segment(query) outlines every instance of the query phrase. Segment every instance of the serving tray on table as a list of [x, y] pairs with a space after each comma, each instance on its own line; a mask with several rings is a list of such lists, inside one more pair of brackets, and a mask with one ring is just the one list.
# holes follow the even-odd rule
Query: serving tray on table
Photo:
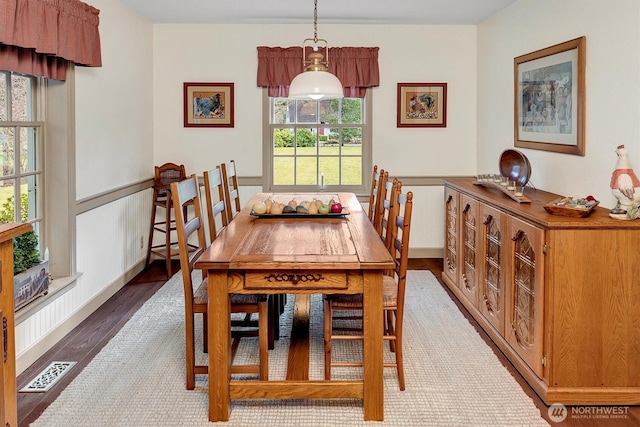
[[319, 214], [301, 213], [297, 212], [276, 214], [257, 214], [252, 210], [249, 215], [259, 218], [266, 218], [285, 219], [289, 218], [302, 219], [310, 219], [343, 218], [347, 215], [349, 215], [349, 213], [344, 207], [341, 213], [335, 213]]

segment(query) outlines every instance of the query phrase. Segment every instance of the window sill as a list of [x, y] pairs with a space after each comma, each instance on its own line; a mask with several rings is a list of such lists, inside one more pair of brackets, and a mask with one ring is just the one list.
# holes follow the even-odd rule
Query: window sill
[[15, 312], [15, 324], [17, 325], [39, 310], [43, 306], [49, 303], [56, 295], [61, 294], [69, 290], [77, 283], [77, 280], [83, 273], [76, 273], [75, 275], [54, 279], [49, 285], [48, 293], [34, 300], [25, 306]]

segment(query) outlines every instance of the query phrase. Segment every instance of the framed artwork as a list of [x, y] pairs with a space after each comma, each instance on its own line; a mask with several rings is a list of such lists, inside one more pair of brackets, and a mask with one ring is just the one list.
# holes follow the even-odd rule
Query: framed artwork
[[184, 127], [234, 127], [234, 83], [202, 83], [186, 82], [184, 85]]
[[569, 41], [514, 58], [514, 146], [519, 147], [585, 156], [584, 132], [585, 122], [585, 64], [586, 36]]
[[397, 127], [446, 127], [447, 83], [397, 83]]

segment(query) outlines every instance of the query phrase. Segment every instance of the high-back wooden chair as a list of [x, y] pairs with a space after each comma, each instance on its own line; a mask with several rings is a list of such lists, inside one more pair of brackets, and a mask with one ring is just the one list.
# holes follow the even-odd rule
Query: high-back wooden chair
[[391, 191], [393, 182], [389, 180], [389, 176], [388, 171], [381, 170], [379, 182], [379, 187], [376, 205], [376, 210], [374, 214], [374, 219], [373, 226], [382, 238], [382, 227], [383, 218], [387, 215], [390, 204], [389, 198], [391, 195]]
[[242, 209], [240, 200], [236, 166], [234, 160], [231, 160], [227, 163], [223, 163], [220, 165], [225, 192], [227, 210], [228, 222], [231, 222], [236, 215]]
[[222, 179], [221, 170], [217, 168], [209, 171], [203, 171], [204, 179], [205, 201], [208, 219], [208, 226], [210, 242], [214, 241], [218, 233], [228, 225], [228, 217], [225, 199], [224, 185]]
[[[205, 201], [207, 211], [210, 242], [213, 242], [220, 231], [228, 225], [229, 221], [228, 214], [229, 208], [226, 201], [222, 167], [217, 165], [216, 169], [204, 172]], [[269, 315], [271, 319], [268, 330], [268, 349], [274, 349], [274, 340], [279, 339], [280, 330], [279, 332], [280, 316], [284, 310], [284, 306], [286, 302], [286, 295], [281, 295], [276, 294], [268, 296]], [[241, 322], [239, 321], [235, 322], [235, 326], [246, 326], [254, 324], [253, 323], [248, 318]], [[219, 228], [217, 224], [221, 224]]]
[[[404, 305], [412, 211], [413, 193], [403, 194], [401, 190], [402, 183], [398, 181], [395, 197], [389, 220], [394, 224], [391, 229], [390, 240], [388, 247], [395, 262], [395, 268], [383, 277], [384, 340], [389, 341], [390, 349], [395, 355], [395, 361], [384, 363], [384, 367], [396, 367], [400, 391], [405, 389], [405, 385], [402, 344]], [[354, 295], [329, 295], [324, 298], [324, 326], [325, 380], [331, 379], [331, 367], [347, 367], [362, 366], [362, 361], [342, 361], [332, 360], [332, 341], [362, 339], [362, 334], [354, 335], [351, 330], [349, 334], [339, 333], [340, 329], [333, 327], [334, 311], [361, 311], [363, 306], [362, 294]]]
[[374, 223], [374, 214], [376, 210], [376, 198], [378, 190], [378, 182], [380, 174], [378, 172], [378, 166], [374, 165], [372, 174], [370, 190], [368, 212], [368, 216], [371, 222]]
[[[147, 249], [146, 266], [150, 264], [152, 254], [159, 258], [165, 259], [167, 273], [168, 277], [172, 277], [172, 269], [171, 262], [172, 258], [178, 256], [177, 243], [177, 238], [175, 234], [175, 220], [172, 213], [172, 199], [170, 191], [170, 184], [174, 182], [178, 182], [183, 180], [187, 177], [184, 165], [178, 165], [174, 163], [166, 163], [160, 166], [155, 165], [152, 208]], [[161, 244], [153, 244], [155, 232], [164, 233], [164, 242]], [[165, 209], [164, 217], [156, 220], [156, 217], [158, 208]]]
[[395, 227], [392, 216], [394, 212], [395, 205], [397, 202], [397, 194], [401, 187], [401, 182], [394, 177], [393, 181], [387, 181], [386, 185], [387, 187], [386, 192], [389, 196], [388, 199], [384, 199], [382, 205], [380, 212], [380, 221], [379, 228], [380, 226], [379, 234], [387, 249], [390, 249], [390, 245], [392, 241], [393, 228]]
[[[205, 276], [200, 283], [193, 283], [193, 271], [195, 262], [206, 249], [205, 232], [202, 218], [198, 184], [196, 176], [192, 176], [180, 182], [171, 184], [171, 191], [176, 220], [182, 276], [185, 300], [186, 379], [186, 389], [191, 390], [195, 388], [195, 374], [208, 374], [208, 366], [196, 365], [195, 360], [195, 313], [202, 313], [203, 325], [203, 349], [206, 354], [208, 350], [207, 308], [208, 304], [208, 280]], [[259, 365], [232, 365], [231, 373], [254, 373], [259, 374], [261, 380], [268, 380], [268, 312], [267, 299], [261, 295], [231, 295], [231, 313], [258, 313], [259, 359]], [[190, 238], [197, 241], [197, 249], [193, 251], [189, 250], [188, 242]], [[193, 206], [193, 217], [187, 217], [184, 213], [189, 206]], [[237, 344], [233, 346], [237, 350]]]

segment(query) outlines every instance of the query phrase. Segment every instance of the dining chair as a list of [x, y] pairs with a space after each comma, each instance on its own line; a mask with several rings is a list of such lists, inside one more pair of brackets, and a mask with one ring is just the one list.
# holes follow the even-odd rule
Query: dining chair
[[[389, 342], [390, 350], [395, 355], [394, 362], [384, 362], [384, 367], [396, 367], [400, 391], [405, 389], [405, 385], [402, 344], [404, 305], [412, 211], [413, 193], [402, 194], [402, 183], [397, 180], [397, 190], [394, 196], [395, 200], [389, 220], [394, 224], [390, 236], [388, 247], [395, 262], [394, 269], [383, 276], [383, 292], [384, 340]], [[362, 366], [362, 361], [344, 361], [332, 360], [332, 341], [341, 340], [363, 340], [361, 327], [354, 333], [353, 328], [344, 328], [334, 327], [335, 312], [350, 311], [362, 312], [363, 305], [361, 293], [353, 295], [327, 295], [324, 300], [324, 326], [325, 380], [331, 380], [331, 367], [351, 367]]]
[[398, 179], [394, 178], [393, 181], [387, 181], [385, 185], [386, 186], [385, 193], [390, 195], [389, 197], [382, 200], [380, 209], [379, 232], [381, 239], [389, 251], [395, 225], [392, 218], [393, 210], [397, 201], [397, 194], [401, 187], [401, 183]]
[[[193, 390], [195, 386], [195, 374], [208, 374], [208, 366], [196, 365], [195, 358], [195, 314], [202, 313], [203, 327], [203, 352], [208, 353], [208, 328], [207, 320], [208, 298], [208, 277], [203, 277], [200, 283], [194, 283], [193, 276], [194, 265], [197, 260], [206, 249], [206, 243], [200, 203], [199, 188], [196, 176], [192, 176], [180, 182], [171, 183], [171, 192], [173, 199], [179, 245], [180, 261], [185, 299], [186, 380], [186, 389]], [[260, 380], [268, 380], [268, 351], [267, 347], [268, 323], [268, 309], [266, 296], [261, 295], [241, 295], [231, 294], [231, 313], [258, 313], [259, 364], [255, 365], [231, 365], [231, 373], [259, 374]], [[241, 336], [256, 335], [253, 330], [236, 337], [233, 346], [232, 359]], [[188, 242], [190, 238], [197, 241], [197, 250], [189, 251]], [[193, 216], [187, 217], [184, 213], [188, 206], [192, 206]]]
[[374, 216], [376, 205], [378, 186], [378, 182], [380, 175], [378, 172], [378, 165], [374, 165], [372, 174], [370, 190], [368, 212], [368, 216], [371, 222], [374, 223]]
[[227, 163], [223, 163], [220, 165], [224, 187], [227, 210], [228, 222], [231, 222], [233, 219], [242, 209], [240, 200], [236, 166], [234, 160], [231, 160]]
[[[172, 198], [170, 192], [170, 183], [184, 180], [187, 176], [184, 164], [178, 165], [174, 163], [166, 163], [160, 166], [155, 166], [154, 171], [154, 178], [152, 208], [147, 249], [147, 253], [145, 267], [150, 264], [152, 254], [159, 258], [164, 258], [168, 277], [172, 277], [172, 258], [178, 256], [176, 236], [175, 233], [175, 219], [172, 214]], [[153, 244], [155, 232], [164, 233], [164, 242], [161, 244]], [[158, 212], [158, 208], [164, 209], [164, 216], [160, 218], [156, 218]]]
[[376, 210], [374, 214], [374, 219], [373, 226], [382, 238], [382, 226], [383, 218], [388, 214], [388, 210], [390, 205], [389, 198], [391, 194], [392, 181], [390, 181], [388, 171], [381, 170], [381, 174], [378, 185], [379, 186], [376, 204]]
[[218, 233], [228, 225], [228, 216], [225, 199], [225, 192], [220, 168], [215, 169], [203, 172], [204, 181], [205, 202], [208, 220], [208, 227], [210, 240], [211, 244], [215, 239]]
[[[220, 166], [215, 169], [203, 172], [204, 181], [205, 204], [207, 213], [209, 236], [211, 244], [215, 240], [217, 236], [228, 224], [227, 208], [225, 198], [224, 185]], [[274, 340], [279, 339], [279, 318], [284, 310], [284, 306], [281, 301], [283, 298], [278, 295], [270, 295], [268, 298], [268, 310], [270, 319], [268, 329], [268, 349], [274, 349]], [[250, 320], [250, 312], [245, 320], [232, 322], [232, 326], [256, 326], [256, 322]]]

